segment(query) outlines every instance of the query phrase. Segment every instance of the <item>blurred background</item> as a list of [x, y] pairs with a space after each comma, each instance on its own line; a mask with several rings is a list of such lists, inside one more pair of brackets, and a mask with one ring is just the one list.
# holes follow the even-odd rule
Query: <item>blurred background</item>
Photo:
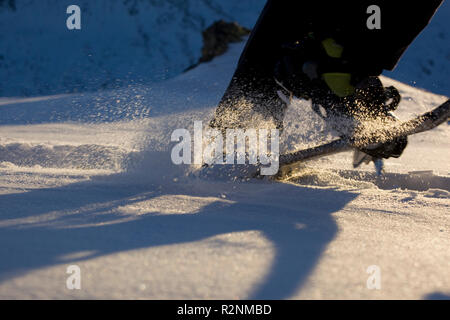
[[[0, 97], [32, 96], [79, 92], [116, 88], [134, 84], [145, 84], [161, 81], [175, 76], [199, 62], [202, 57], [203, 38], [202, 33], [216, 21], [235, 22], [251, 30], [266, 1], [262, 0], [0, 0]], [[447, 0], [442, 6], [429, 26], [410, 47], [394, 72], [386, 72], [385, 75], [415, 86], [440, 94], [450, 95], [450, 84], [448, 80], [450, 72], [450, 5]], [[81, 30], [68, 30], [66, 26], [66, 8], [74, 3], [81, 8]]]

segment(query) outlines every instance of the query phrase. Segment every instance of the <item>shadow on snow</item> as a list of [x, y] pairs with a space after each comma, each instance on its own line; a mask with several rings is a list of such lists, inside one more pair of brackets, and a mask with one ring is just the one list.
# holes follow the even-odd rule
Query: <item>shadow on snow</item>
[[[344, 191], [307, 188], [289, 184], [241, 183], [241, 189], [267, 187], [252, 193], [250, 202], [245, 195], [231, 194], [227, 199], [229, 203], [217, 201], [202, 208], [194, 214], [159, 214], [155, 212], [139, 215], [127, 220], [113, 210], [119, 206], [130, 205], [137, 201], [148, 201], [164, 195], [179, 194], [198, 197], [217, 196], [218, 191], [212, 186], [203, 191], [192, 188], [181, 188], [182, 184], [161, 188], [156, 184], [137, 184], [121, 183], [123, 175], [118, 175], [96, 178], [89, 182], [76, 183], [64, 187], [41, 189], [18, 194], [0, 195], [0, 221], [3, 225], [0, 229], [0, 281], [4, 281], [39, 268], [61, 264], [60, 257], [82, 251], [95, 251], [92, 256], [63, 262], [68, 263], [125, 251], [172, 244], [181, 244], [200, 240], [218, 235], [249, 230], [260, 230], [273, 245], [276, 253], [273, 262], [267, 274], [253, 290], [250, 299], [275, 299], [288, 298], [300, 288], [320, 259], [322, 252], [337, 234], [337, 226], [332, 214], [354, 199], [357, 195]], [[10, 219], [33, 218], [52, 213], [56, 214], [50, 222], [30, 222], [5, 225]], [[307, 227], [295, 228], [299, 224]]]

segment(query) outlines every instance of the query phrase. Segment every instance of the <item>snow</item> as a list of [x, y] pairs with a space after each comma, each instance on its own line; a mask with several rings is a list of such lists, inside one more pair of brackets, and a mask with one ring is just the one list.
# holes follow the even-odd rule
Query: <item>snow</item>
[[[10, 9], [6, 0], [0, 7], [0, 96], [44, 95], [122, 87], [152, 81], [160, 81], [174, 76], [198, 62], [201, 55], [202, 41], [202, 32], [216, 20], [236, 21], [249, 28], [253, 26], [265, 2], [264, 0], [248, 0], [244, 1], [228, 0], [173, 0], [169, 1], [153, 0], [138, 1], [120, 0], [80, 0], [75, 3], [68, 0], [21, 0], [15, 1], [15, 10]], [[81, 30], [67, 30], [66, 20], [69, 16], [66, 12], [67, 6], [77, 4], [81, 10]]]
[[[251, 298], [300, 299], [338, 298], [347, 299], [413, 299], [450, 297], [450, 205], [449, 128], [447, 124], [412, 138], [403, 158], [386, 160], [387, 175], [384, 180], [374, 179], [372, 165], [352, 170], [350, 153], [340, 154], [309, 163], [297, 180], [282, 183], [265, 180], [238, 181], [214, 175], [197, 175], [194, 167], [172, 165], [170, 158], [170, 133], [177, 128], [192, 129], [193, 121], [209, 119], [231, 76], [243, 44], [232, 46], [227, 54], [170, 80], [147, 86], [134, 86], [102, 92], [1, 100], [0, 155], [0, 298], [53, 299], [85, 298], [90, 299], [244, 299]], [[306, 102], [295, 101], [286, 118], [282, 146], [286, 150], [318, 143], [330, 137], [329, 133], [316, 131], [323, 127]], [[404, 97], [398, 113], [404, 119], [437, 106], [448, 98], [383, 77], [383, 83], [396, 85]], [[66, 289], [68, 265], [79, 265], [81, 272], [81, 290]], [[374, 264], [381, 270], [381, 290], [369, 290], [366, 285], [369, 274], [365, 271]]]

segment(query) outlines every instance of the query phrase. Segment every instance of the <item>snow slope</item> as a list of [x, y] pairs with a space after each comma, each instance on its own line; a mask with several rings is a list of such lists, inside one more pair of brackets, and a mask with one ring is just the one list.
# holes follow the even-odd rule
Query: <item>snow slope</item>
[[[168, 1], [154, 0], [79, 0], [75, 2], [68, 0], [13, 0], [0, 2], [0, 96], [23, 96], [64, 93], [122, 87], [131, 84], [159, 81], [175, 76], [198, 61], [201, 55], [202, 41], [202, 31], [219, 19], [234, 21], [251, 28], [256, 20], [266, 0], [248, 0], [244, 1], [228, 0], [172, 0]], [[75, 3], [81, 8], [81, 30], [68, 30], [66, 26], [66, 7]], [[12, 9], [8, 3], [14, 3]]]
[[[0, 298], [67, 299], [75, 298], [230, 299], [261, 298], [294, 299], [317, 299], [321, 298], [392, 299], [448, 298], [450, 294], [450, 207], [449, 126], [445, 124], [435, 130], [412, 137], [410, 145], [401, 159], [386, 161], [387, 176], [382, 180], [371, 179], [373, 167], [366, 166], [356, 171], [350, 167], [351, 154], [340, 154], [308, 164], [296, 181], [283, 183], [262, 180], [236, 181], [223, 176], [192, 174], [192, 168], [173, 165], [170, 160], [170, 135], [175, 128], [191, 128], [194, 120], [208, 120], [228, 82], [242, 47], [241, 43], [233, 46], [227, 54], [173, 79], [150, 86], [135, 86], [107, 92], [17, 99], [1, 98], [0, 158]], [[305, 102], [296, 101], [287, 115], [282, 143], [285, 150], [318, 143], [331, 135], [318, 130], [324, 126]], [[404, 118], [423, 112], [445, 101], [445, 97], [416, 89], [384, 77], [383, 82], [396, 84], [405, 98], [399, 109], [399, 115]], [[81, 268], [81, 290], [66, 289], [67, 268], [71, 264]], [[369, 274], [365, 271], [374, 264], [381, 269], [381, 290], [369, 290], [366, 285]]]

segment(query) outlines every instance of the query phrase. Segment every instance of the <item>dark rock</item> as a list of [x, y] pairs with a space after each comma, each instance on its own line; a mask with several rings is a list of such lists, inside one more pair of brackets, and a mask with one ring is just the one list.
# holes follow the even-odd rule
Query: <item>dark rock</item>
[[215, 22], [209, 27], [203, 31], [203, 41], [202, 56], [198, 62], [206, 62], [210, 61], [215, 57], [221, 55], [227, 51], [229, 44], [242, 41], [242, 38], [250, 33], [250, 30], [246, 28], [241, 26], [236, 22], [225, 22], [224, 20], [220, 20]]
[[237, 22], [227, 22], [223, 20], [220, 20], [215, 22], [209, 27], [203, 31], [203, 42], [202, 55], [198, 62], [184, 71], [187, 71], [195, 67], [201, 63], [210, 61], [214, 58], [223, 54], [227, 51], [230, 43], [234, 43], [242, 41], [244, 36], [250, 34], [251, 30], [239, 25]]

